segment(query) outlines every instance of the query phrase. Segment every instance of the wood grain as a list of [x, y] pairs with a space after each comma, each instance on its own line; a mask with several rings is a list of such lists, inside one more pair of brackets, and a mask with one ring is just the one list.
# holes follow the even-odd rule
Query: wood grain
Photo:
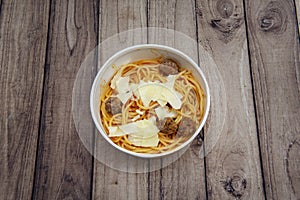
[[253, 76], [255, 100], [257, 107], [258, 126], [262, 156], [264, 175], [266, 186], [267, 199], [300, 199], [300, 173], [299, 169], [300, 161], [299, 155], [300, 145], [300, 84], [299, 37], [296, 26], [297, 21], [294, 12], [294, 4], [290, 1], [270, 1], [266, 0], [262, 1], [253, 0], [246, 3], [246, 10], [248, 25], [249, 44], [251, 56], [252, 76]]
[[298, 28], [299, 36], [300, 34], [300, 1], [299, 0], [295, 0], [295, 6], [297, 18]]
[[48, 24], [49, 1], [42, 2], [30, 0], [26, 0], [21, 3], [16, 1], [0, 1], [0, 92], [1, 96], [0, 101], [0, 147], [0, 178], [1, 182], [0, 189], [0, 199], [31, 199], [33, 184], [36, 153], [42, 93], [47, 36]]
[[[263, 181], [261, 177], [261, 172], [258, 141], [256, 129], [255, 117], [252, 92], [252, 88], [250, 76], [247, 43], [243, 7], [243, 1], [239, 0], [231, 0], [203, 1], [197, 0], [196, 8], [198, 27], [199, 44], [211, 54], [217, 65], [223, 80], [226, 93], [227, 114], [225, 120], [225, 124], [218, 140], [212, 151], [206, 157], [206, 169], [207, 179], [208, 199], [264, 199], [263, 185]], [[217, 87], [218, 83], [210, 83], [211, 88]], [[215, 119], [210, 118], [207, 123], [208, 124]], [[211, 107], [215, 107], [212, 103]], [[204, 136], [209, 138], [209, 135]]]
[[[107, 58], [115, 52], [131, 45], [143, 43], [147, 43], [146, 30], [142, 30], [135, 35], [134, 33], [124, 34], [118, 37], [109, 38], [114, 35], [130, 29], [146, 27], [146, 1], [133, 0], [123, 1], [114, 0], [116, 1], [105, 0], [100, 2], [100, 18], [99, 40], [101, 43], [109, 39], [109, 46], [103, 51], [99, 51], [99, 56], [100, 62]], [[114, 170], [95, 159], [94, 168], [93, 195], [93, 199], [148, 199], [148, 173], [139, 173], [137, 174]], [[95, 154], [100, 153], [104, 153], [99, 151], [102, 148], [95, 144]], [[107, 154], [107, 160], [114, 160], [113, 154]], [[130, 160], [126, 161], [130, 163]]]
[[98, 25], [97, 9], [98, 5], [96, 1], [59, 1], [53, 0], [51, 6], [51, 13], [48, 46], [45, 81], [43, 100], [42, 121], [38, 155], [36, 179], [33, 199], [89, 199], [91, 190], [92, 167], [92, 157], [83, 146], [75, 130], [71, 109], [72, 103], [72, 91], [74, 79], [82, 61], [85, 57], [97, 44], [97, 35]]
[[[201, 141], [199, 144], [199, 139], [195, 139], [189, 149], [181, 157], [181, 158], [170, 165], [158, 171], [152, 172], [150, 174], [149, 180], [150, 199], [206, 199], [204, 165], [204, 159], [201, 158]], [[173, 0], [171, 1], [149, 1], [148, 21], [149, 27], [156, 27], [173, 29], [183, 33], [195, 40], [194, 46], [188, 46], [187, 54], [194, 55], [195, 62], [197, 59], [196, 24], [194, 1]], [[165, 44], [177, 48], [182, 49], [185, 44], [178, 40], [177, 35], [165, 33], [163, 30], [158, 29], [157, 31], [149, 31], [149, 43]]]
[[[290, 1], [274, 0], [254, 0], [250, 1], [236, 0], [170, 0], [166, 1], [152, 0], [114, 0], [66, 1], [48, 0], [43, 2], [31, 0], [17, 1], [0, 0], [0, 137], [0, 199], [265, 199], [300, 199], [300, 161], [299, 157], [300, 143], [300, 58], [299, 34], [300, 4], [299, 0]], [[100, 42], [104, 41], [116, 33], [136, 28], [147, 27], [149, 29], [141, 29], [139, 34], [123, 34], [118, 40], [112, 41], [110, 51], [99, 52], [100, 61], [108, 57], [115, 51], [130, 45], [145, 43], [158, 43], [173, 46], [177, 48], [189, 48], [189, 54], [199, 59], [201, 68], [208, 72], [209, 62], [202, 54], [197, 52], [202, 46], [214, 59], [224, 83], [227, 110], [225, 124], [216, 144], [203, 161], [202, 156], [203, 147], [198, 137], [181, 158], [172, 164], [156, 172], [133, 174], [114, 170], [95, 160], [84, 147], [76, 132], [71, 111], [73, 83], [78, 69], [87, 54]], [[194, 47], [177, 41], [175, 35], [164, 33], [155, 27], [168, 28], [182, 32], [192, 38], [198, 40], [201, 47]], [[204, 131], [206, 139], [210, 124], [218, 120], [215, 115], [210, 114]], [[218, 85], [209, 73], [208, 80], [211, 90], [217, 89]], [[90, 69], [81, 73], [92, 73], [90, 79], [83, 88], [88, 88], [96, 71]], [[85, 124], [81, 126], [87, 130], [94, 129], [92, 124]], [[84, 106], [80, 117], [90, 114]], [[211, 110], [218, 108], [217, 101], [212, 101]], [[84, 90], [81, 95], [89, 95], [89, 90]], [[107, 155], [107, 159], [113, 159], [112, 155]], [[93, 142], [89, 137], [87, 142]]]

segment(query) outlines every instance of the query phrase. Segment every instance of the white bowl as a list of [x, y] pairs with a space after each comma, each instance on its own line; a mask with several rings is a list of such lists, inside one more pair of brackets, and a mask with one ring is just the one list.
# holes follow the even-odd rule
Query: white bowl
[[[189, 57], [185, 54], [180, 51], [170, 47], [162, 45], [152, 44], [145, 44], [141, 45], [137, 45], [126, 48], [118, 52], [108, 59], [101, 68], [98, 73], [93, 83], [90, 95], [90, 107], [93, 120], [97, 128], [102, 135], [104, 139], [117, 149], [130, 155], [143, 158], [154, 158], [168, 155], [178, 151], [182, 150], [190, 144], [198, 134], [203, 127], [207, 118], [209, 112], [210, 102], [210, 97], [209, 88], [207, 82], [203, 73], [198, 65]], [[100, 101], [101, 85], [108, 82], [113, 75], [117, 69], [112, 67], [113, 65], [118, 66], [142, 59], [152, 59], [158, 57], [162, 55], [164, 57], [174, 59], [179, 65], [191, 70], [193, 75], [200, 84], [203, 89], [206, 96], [205, 109], [203, 118], [199, 126], [193, 135], [186, 141], [177, 147], [171, 150], [165, 152], [153, 154], [143, 153], [137, 153], [123, 148], [117, 145], [109, 138], [102, 125], [99, 111], [100, 105]]]

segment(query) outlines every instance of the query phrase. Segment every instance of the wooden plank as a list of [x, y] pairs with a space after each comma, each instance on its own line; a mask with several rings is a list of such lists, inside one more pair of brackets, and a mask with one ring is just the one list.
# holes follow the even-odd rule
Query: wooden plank
[[300, 85], [299, 40], [296, 25], [297, 21], [294, 12], [294, 4], [290, 1], [263, 1], [253, 0], [246, 3], [246, 9], [248, 26], [249, 44], [251, 56], [251, 62], [255, 99], [257, 107], [258, 124], [265, 182], [266, 188], [266, 195], [268, 199], [300, 199], [300, 173], [299, 169], [300, 161], [299, 155], [300, 145], [300, 96], [299, 89]]
[[97, 45], [98, 15], [97, 9], [98, 5], [97, 1], [59, 1], [53, 0], [51, 5], [50, 32], [48, 49], [45, 81], [43, 101], [42, 124], [39, 146], [36, 179], [33, 199], [89, 199], [91, 194], [92, 162], [92, 157], [84, 147], [81, 142], [75, 130], [71, 109], [72, 103], [72, 90], [75, 77], [81, 63], [87, 54]]
[[[149, 183], [150, 190], [149, 199], [205, 199], [206, 195], [205, 186], [204, 161], [201, 157], [200, 151], [202, 147], [200, 141], [195, 140], [188, 150], [181, 157], [181, 158], [170, 165], [158, 171], [150, 172]], [[148, 15], [149, 23], [149, 27], [157, 27], [173, 29], [187, 35], [196, 41], [196, 25], [194, 1], [179, 1], [173, 0], [171, 1], [149, 1], [149, 10]], [[177, 34], [166, 34], [164, 31], [157, 29], [157, 31], [153, 30], [148, 32], [149, 43], [155, 43], [169, 45], [181, 49], [185, 46], [184, 42], [180, 41]], [[194, 55], [194, 59], [196, 62], [198, 58], [197, 51], [197, 42], [195, 41], [194, 46], [187, 46], [187, 53], [190, 55]]]
[[295, 6], [297, 18], [298, 28], [299, 34], [300, 36], [300, 1], [299, 0], [295, 0]]
[[1, 137], [0, 142], [0, 178], [1, 182], [0, 189], [0, 199], [31, 199], [33, 184], [36, 154], [42, 94], [42, 90], [44, 74], [44, 68], [48, 25], [49, 1], [40, 2], [40, 1], [26, 0], [21, 3], [16, 1], [0, 1], [0, 92], [1, 96], [0, 101], [0, 133]]
[[[102, 59], [107, 58], [116, 51], [131, 45], [143, 43], [147, 43], [147, 29], [136, 32], [134, 32], [139, 34], [124, 34], [117, 38], [111, 39], [110, 37], [116, 34], [130, 29], [146, 27], [146, 1], [133, 0], [123, 1], [115, 1], [105, 0], [100, 2], [100, 22], [99, 33], [100, 43], [110, 38], [109, 47], [104, 51], [99, 51], [99, 58]], [[137, 174], [120, 171], [115, 170], [103, 164], [95, 159], [94, 170], [93, 195], [93, 199], [148, 199], [148, 173], [141, 173]], [[100, 153], [100, 148], [96, 142], [95, 149], [95, 154]], [[114, 160], [113, 154], [108, 154], [106, 160]]]
[[[206, 168], [208, 195], [208, 199], [231, 199], [235, 198], [244, 199], [263, 199], [264, 195], [260, 162], [258, 141], [256, 127], [249, 66], [248, 53], [243, 7], [243, 0], [237, 0], [203, 1], [197, 0], [197, 5], [196, 9], [197, 15], [199, 39], [200, 44], [211, 54], [217, 65], [223, 80], [226, 93], [227, 114], [222, 132], [216, 144], [210, 153], [206, 157]], [[211, 88], [217, 87], [218, 83], [210, 83]], [[214, 119], [210, 118], [207, 123], [209, 124]], [[212, 108], [217, 105], [211, 104]], [[205, 137], [210, 137], [206, 134]]]

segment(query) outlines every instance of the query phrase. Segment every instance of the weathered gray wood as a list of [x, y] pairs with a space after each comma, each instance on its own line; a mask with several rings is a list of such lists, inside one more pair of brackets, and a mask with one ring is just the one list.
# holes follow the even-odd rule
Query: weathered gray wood
[[[106, 50], [99, 52], [100, 63], [101, 63], [115, 52], [131, 45], [143, 43], [147, 43], [147, 30], [143, 30], [122, 35], [122, 36], [112, 39], [110, 37], [121, 32], [136, 28], [146, 28], [146, 1], [133, 0], [123, 1], [114, 1], [106, 0], [100, 2], [100, 13], [99, 42], [103, 42], [110, 38], [109, 43], [105, 42]], [[115, 170], [103, 164], [95, 159], [94, 166], [93, 197], [93, 199], [148, 199], [148, 173], [141, 173], [137, 174], [120, 171]], [[99, 145], [96, 141], [95, 150], [95, 154], [102, 153], [100, 149]], [[107, 154], [105, 159], [114, 160], [114, 154]], [[126, 162], [130, 162], [133, 160], [129, 160]]]
[[299, 40], [296, 25], [297, 21], [294, 11], [294, 5], [292, 1], [263, 1], [253, 0], [246, 3], [246, 10], [248, 26], [249, 43], [251, 58], [252, 76], [253, 76], [255, 100], [257, 106], [258, 126], [262, 156], [264, 176], [266, 188], [266, 194], [268, 199], [300, 199], [300, 159], [299, 155], [300, 149], [300, 81]]
[[299, 34], [300, 36], [300, 1], [299, 0], [295, 0], [296, 13], [297, 17], [298, 28]]
[[92, 157], [83, 146], [75, 130], [71, 109], [72, 103], [72, 92], [74, 79], [82, 61], [85, 57], [97, 44], [97, 33], [98, 25], [97, 9], [98, 5], [97, 1], [59, 1], [53, 0], [51, 7], [50, 30], [49, 35], [46, 71], [43, 102], [42, 122], [39, 146], [36, 178], [36, 182], [34, 192], [34, 199], [89, 199], [91, 190], [92, 167]]
[[49, 8], [49, 1], [40, 2], [38, 1], [26, 0], [21, 3], [16, 1], [0, 1], [0, 93], [1, 95], [0, 102], [0, 178], [1, 182], [0, 187], [0, 199], [31, 199], [33, 185], [35, 164], [39, 122], [41, 104], [45, 57], [47, 37]]
[[[195, 140], [188, 150], [182, 155], [180, 159], [176, 161], [172, 164], [158, 171], [150, 172], [149, 199], [205, 199], [206, 195], [205, 186], [204, 161], [200, 154], [202, 146], [198, 142], [196, 138]], [[178, 1], [174, 0], [175, 1], [149, 1], [148, 21], [150, 27], [156, 27], [173, 29], [183, 33], [195, 40], [194, 46], [188, 46], [186, 50], [189, 55], [194, 56], [196, 63], [197, 60], [196, 23], [194, 1], [191, 0], [187, 1], [182, 0]], [[169, 34], [160, 29], [148, 31], [149, 43], [155, 43], [168, 45], [179, 49], [183, 49], [186, 41], [179, 40], [178, 35], [176, 34]]]
[[[226, 100], [227, 112], [223, 129], [219, 138], [216, 144], [212, 150], [206, 157], [206, 169], [208, 193], [208, 199], [231, 199], [235, 198], [248, 199], [263, 199], [264, 197], [259, 154], [259, 150], [252, 93], [252, 88], [249, 68], [248, 51], [244, 18], [243, 5], [243, 0], [237, 0], [202, 1], [198, 0], [196, 8], [198, 23], [199, 42], [213, 57], [217, 65], [224, 83], [226, 94]], [[212, 90], [220, 83], [211, 83], [210, 86]], [[207, 123], [209, 123], [217, 119], [210, 118]], [[217, 105], [211, 104], [212, 108]], [[204, 136], [209, 138], [209, 135]]]
[[[66, 198], [81, 199], [189, 199], [205, 199], [204, 165], [200, 153], [201, 146], [195, 140], [190, 149], [177, 161], [164, 169], [147, 174], [131, 174], [114, 170], [96, 161], [93, 169], [92, 158], [82, 145], [74, 127], [71, 110], [73, 82], [77, 71], [86, 54], [97, 45], [97, 32], [100, 31], [99, 41], [103, 41], [114, 34], [134, 28], [147, 26], [147, 16], [150, 26], [176, 29], [196, 39], [196, 24], [194, 13], [194, 1], [147, 1], [129, 0], [125, 2], [104, 0], [98, 6], [98, 2], [52, 1], [48, 53], [46, 49], [50, 1], [42, 2], [28, 0], [20, 2], [0, 0], [0, 114], [0, 147], [0, 199], [30, 199], [32, 194], [34, 199], [62, 199]], [[244, 1], [247, 17], [248, 38], [259, 134], [267, 199], [300, 199], [299, 158], [300, 131], [299, 50], [299, 35], [296, 28], [295, 6], [299, 21], [299, 1]], [[218, 65], [220, 73], [224, 80], [228, 107], [226, 122], [220, 138], [215, 147], [206, 158], [207, 192], [209, 199], [264, 199], [260, 165], [249, 64], [248, 49], [246, 35], [242, 0], [232, 0], [206, 1], [197, 0], [195, 8], [198, 22], [199, 42], [213, 57]], [[180, 47], [185, 44], [177, 43], [174, 36], [149, 31], [149, 43], [163, 43]], [[33, 189], [35, 164], [39, 126], [39, 116], [41, 123], [35, 185]], [[147, 34], [143, 33], [134, 38], [132, 44], [147, 42]], [[42, 113], [40, 117], [44, 73], [44, 62], [47, 55]], [[99, 28], [97, 11], [99, 7], [101, 12]], [[207, 124], [213, 124], [214, 117], [209, 117]], [[125, 43], [133, 38], [120, 38]], [[104, 52], [98, 56], [106, 57], [108, 52]], [[213, 90], [216, 85], [210, 82], [210, 86]], [[218, 108], [213, 103], [211, 109]]]

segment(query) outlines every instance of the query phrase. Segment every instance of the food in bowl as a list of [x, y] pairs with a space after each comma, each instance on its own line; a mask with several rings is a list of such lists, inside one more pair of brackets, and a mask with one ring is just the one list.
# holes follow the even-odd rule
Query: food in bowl
[[[91, 90], [90, 97], [90, 106], [92, 118], [98, 130], [105, 140], [114, 148], [129, 155], [141, 158], [151, 158], [164, 157], [168, 155], [181, 155], [198, 134], [203, 127], [208, 115], [210, 104], [210, 94], [207, 82], [203, 73], [197, 64], [189, 57], [177, 49], [162, 45], [154, 44], [142, 44], [125, 48], [112, 56], [102, 65], [94, 80]], [[184, 81], [184, 77], [193, 86], [194, 92], [187, 85], [180, 89], [178, 81]], [[187, 102], [192, 102], [190, 107], [184, 105]], [[191, 90], [191, 96], [186, 95]], [[111, 148], [106, 151], [113, 151]], [[196, 117], [191, 113], [195, 113]]]
[[207, 97], [203, 87], [194, 76], [191, 70], [182, 65], [173, 58], [162, 56], [151, 59], [143, 59], [134, 61], [116, 66], [112, 66], [116, 71], [107, 82], [100, 86], [100, 105], [98, 110], [103, 129], [111, 141], [118, 146], [130, 151], [138, 153], [156, 154], [172, 150], [184, 143], [194, 135], [203, 120], [204, 116], [207, 111]]

